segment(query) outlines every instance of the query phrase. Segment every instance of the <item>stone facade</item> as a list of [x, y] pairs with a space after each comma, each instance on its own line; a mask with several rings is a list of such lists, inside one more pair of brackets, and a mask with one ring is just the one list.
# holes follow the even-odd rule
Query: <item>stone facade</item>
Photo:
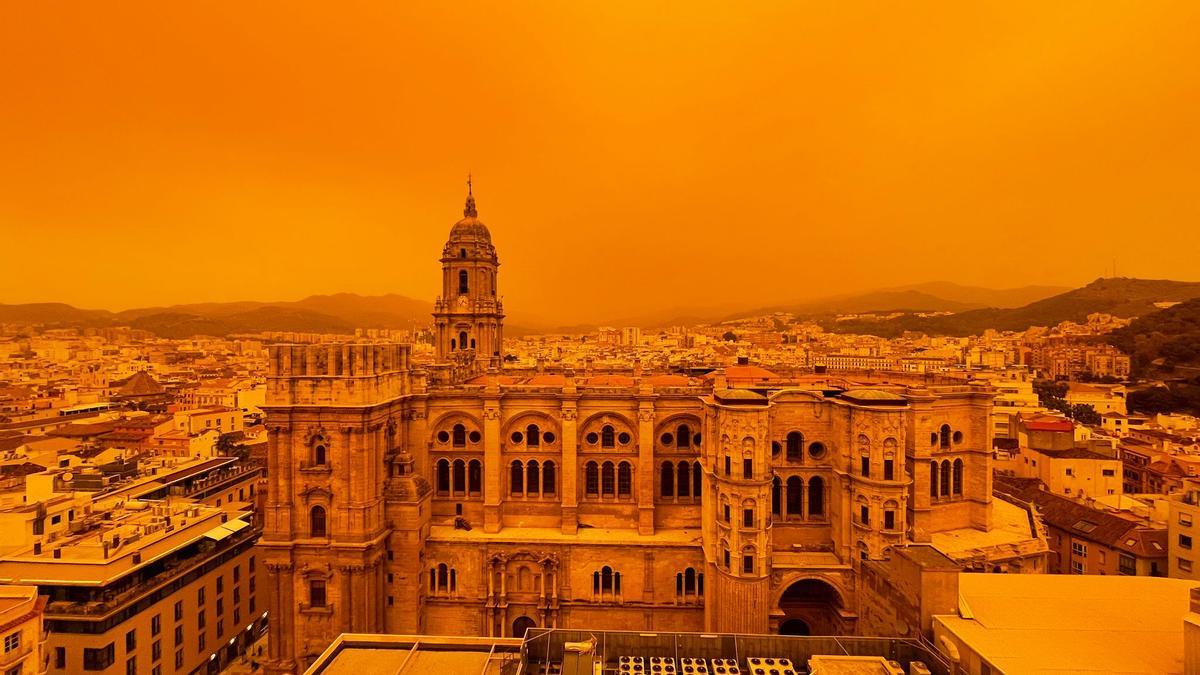
[[992, 502], [989, 420], [993, 392], [984, 386], [914, 386], [831, 387], [791, 374], [746, 388], [731, 387], [736, 366], [700, 379], [665, 373], [578, 373], [549, 367], [525, 373], [501, 369], [502, 310], [495, 296], [496, 252], [469, 198], [466, 218], [456, 224], [442, 257], [445, 284], [436, 312], [438, 365], [416, 368], [405, 344], [272, 346], [267, 400], [270, 486], [261, 548], [271, 577], [271, 672], [292, 672], [310, 662], [341, 632], [512, 636], [531, 626], [718, 632], [858, 633], [861, 567], [896, 545], [928, 541], [936, 531], [989, 528]]

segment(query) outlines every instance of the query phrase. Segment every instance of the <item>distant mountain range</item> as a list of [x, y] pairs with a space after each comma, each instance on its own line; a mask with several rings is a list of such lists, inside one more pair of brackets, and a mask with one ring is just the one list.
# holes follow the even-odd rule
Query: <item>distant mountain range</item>
[[961, 311], [991, 307], [998, 308], [1017, 307], [1070, 290], [1064, 287], [1032, 286], [1010, 289], [991, 289], [963, 286], [946, 282], [934, 282], [926, 284], [886, 289], [855, 295], [842, 295], [819, 300], [741, 312], [736, 316], [752, 316], [779, 311], [808, 316], [820, 314], [839, 314], [908, 311], [919, 312]]
[[937, 335], [963, 336], [982, 333], [986, 329], [1021, 331], [1033, 326], [1052, 326], [1064, 321], [1082, 322], [1091, 313], [1107, 313], [1123, 318], [1144, 316], [1159, 311], [1154, 303], [1167, 302], [1180, 302], [1200, 296], [1200, 282], [1122, 278], [1100, 278], [1085, 286], [1014, 308], [985, 308], [962, 311], [951, 315], [924, 317], [908, 314], [884, 321], [859, 320], [828, 322], [827, 327], [837, 332], [870, 334], [888, 337], [911, 331]]
[[254, 302], [204, 303], [132, 309], [120, 312], [100, 310], [83, 310], [61, 303], [47, 303], [16, 305], [0, 305], [0, 322], [94, 326], [128, 326], [149, 331], [163, 337], [182, 338], [198, 335], [227, 335], [233, 333], [276, 331], [351, 333], [357, 327], [408, 329], [428, 324], [433, 304], [394, 294], [378, 296], [364, 296], [342, 293], [333, 295], [319, 295], [292, 302]]
[[[940, 335], [975, 335], [987, 329], [1020, 330], [1036, 325], [1053, 325], [1065, 320], [1083, 321], [1089, 313], [1106, 312], [1123, 317], [1140, 316], [1155, 311], [1154, 302], [1200, 298], [1200, 282], [1106, 278], [1073, 290], [1047, 286], [1031, 286], [1009, 289], [991, 289], [934, 282], [747, 310], [734, 308], [684, 309], [592, 324], [547, 328], [524, 316], [516, 325], [505, 325], [508, 336], [545, 332], [579, 333], [594, 330], [597, 325], [632, 326], [654, 329], [672, 325], [693, 325], [784, 312], [819, 321], [834, 331], [894, 336], [910, 330]], [[81, 309], [59, 303], [0, 305], [0, 322], [72, 326], [130, 326], [173, 338], [265, 331], [351, 333], [356, 327], [408, 329], [429, 325], [432, 303], [394, 294], [371, 296], [343, 293], [313, 296], [294, 302], [254, 302], [203, 303], [132, 309], [119, 312]], [[895, 319], [833, 321], [835, 314], [904, 313]], [[919, 317], [916, 312], [954, 312], [945, 316]]]

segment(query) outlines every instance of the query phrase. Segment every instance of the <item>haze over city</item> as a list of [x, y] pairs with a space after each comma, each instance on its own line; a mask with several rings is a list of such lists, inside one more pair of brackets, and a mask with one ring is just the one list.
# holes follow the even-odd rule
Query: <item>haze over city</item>
[[0, 56], [8, 104], [0, 109], [0, 225], [7, 251], [46, 254], [6, 256], [0, 302], [57, 302], [107, 309], [206, 301], [288, 300], [335, 291], [431, 298], [435, 254], [460, 209], [468, 171], [474, 172], [480, 215], [503, 250], [506, 302], [564, 323], [741, 302], [750, 294], [767, 304], [936, 280], [1000, 288], [1037, 284], [1077, 286], [1116, 270], [1120, 275], [1195, 280], [1200, 235], [1197, 184], [1200, 8], [1194, 3], [1009, 3], [987, 7], [954, 3], [826, 8], [800, 3], [735, 7], [723, 4], [565, 3], [536, 6], [337, 4], [305, 2], [284, 7], [123, 3], [117, 6], [10, 5], [0, 10]]

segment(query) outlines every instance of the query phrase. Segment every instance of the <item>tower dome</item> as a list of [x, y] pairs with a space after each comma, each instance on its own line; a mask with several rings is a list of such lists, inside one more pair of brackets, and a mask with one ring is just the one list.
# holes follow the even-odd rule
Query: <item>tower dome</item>
[[467, 240], [491, 242], [490, 232], [484, 223], [479, 220], [473, 195], [470, 180], [468, 180], [468, 193], [463, 213], [464, 217], [453, 225], [449, 238], [451, 242]]

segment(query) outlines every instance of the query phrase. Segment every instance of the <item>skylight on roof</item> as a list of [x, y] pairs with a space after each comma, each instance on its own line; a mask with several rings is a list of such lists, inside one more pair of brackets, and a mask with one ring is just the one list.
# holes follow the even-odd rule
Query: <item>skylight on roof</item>
[[1072, 526], [1075, 529], [1087, 533], [1094, 531], [1098, 526], [1096, 523], [1085, 520], [1080, 520]]

